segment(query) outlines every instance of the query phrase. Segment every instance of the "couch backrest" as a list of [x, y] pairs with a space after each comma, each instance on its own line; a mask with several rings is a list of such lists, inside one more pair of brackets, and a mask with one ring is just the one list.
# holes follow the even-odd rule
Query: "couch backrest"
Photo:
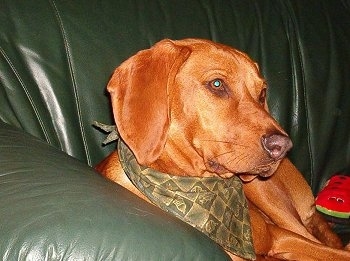
[[258, 62], [269, 86], [269, 105], [272, 113], [292, 137], [294, 148], [290, 156], [316, 191], [322, 182], [334, 172], [346, 168], [350, 162], [350, 48], [350, 9], [348, 1], [261, 1], [215, 1], [151, 1], [147, 0], [129, 1], [62, 1], [56, 0], [42, 1], [3, 0], [0, 6], [0, 119], [40, 138], [73, 156], [92, 165], [98, 162], [112, 150], [113, 146], [102, 148], [103, 135], [90, 125], [95, 120], [107, 123], [113, 123], [109, 100], [105, 87], [113, 70], [124, 60], [139, 50], [147, 48], [159, 40], [165, 38], [178, 39], [190, 37], [205, 38], [227, 44], [246, 52]]

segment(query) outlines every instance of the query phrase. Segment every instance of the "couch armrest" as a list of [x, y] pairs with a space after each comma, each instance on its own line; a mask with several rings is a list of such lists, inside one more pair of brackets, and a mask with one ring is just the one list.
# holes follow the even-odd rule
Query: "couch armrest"
[[16, 259], [21, 260], [158, 260], [226, 260], [227, 256], [219, 246], [195, 229], [155, 207], [141, 200], [118, 185], [108, 181], [103, 178], [85, 164], [74, 159], [64, 153], [25, 133], [0, 122], [0, 255], [2, 260]]

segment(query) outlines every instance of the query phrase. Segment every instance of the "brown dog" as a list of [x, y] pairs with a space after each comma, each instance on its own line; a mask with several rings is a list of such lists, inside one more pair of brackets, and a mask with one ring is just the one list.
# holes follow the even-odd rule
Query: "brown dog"
[[[113, 109], [116, 125], [123, 140], [133, 152], [139, 164], [174, 175], [227, 178], [237, 175], [244, 181], [243, 189], [248, 200], [254, 247], [258, 259], [269, 258], [288, 260], [350, 260], [350, 252], [341, 249], [342, 245], [339, 239], [330, 229], [328, 225], [315, 210], [313, 195], [307, 183], [298, 171], [285, 156], [292, 144], [286, 133], [269, 114], [266, 102], [266, 83], [259, 73], [258, 67], [247, 55], [232, 48], [205, 40], [188, 39], [179, 41], [163, 40], [150, 49], [141, 51], [126, 61], [116, 69], [108, 85], [108, 90], [111, 94]], [[120, 184], [145, 200], [149, 201], [143, 194], [139, 192], [124, 173], [119, 163], [118, 153], [114, 152], [97, 166], [97, 170], [110, 179]], [[229, 253], [233, 260], [242, 259]]]

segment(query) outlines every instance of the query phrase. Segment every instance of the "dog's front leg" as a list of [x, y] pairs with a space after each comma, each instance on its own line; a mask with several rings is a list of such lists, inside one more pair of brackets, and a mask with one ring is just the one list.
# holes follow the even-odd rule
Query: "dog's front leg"
[[248, 183], [245, 183], [243, 187], [247, 198], [265, 214], [273, 223], [282, 228], [289, 230], [316, 242], [320, 241], [327, 245], [337, 248], [342, 248], [341, 240], [331, 230], [327, 223], [316, 212], [314, 204], [314, 198], [310, 188], [306, 181], [301, 174], [296, 168], [288, 159], [284, 159], [273, 176], [266, 180], [256, 179]]

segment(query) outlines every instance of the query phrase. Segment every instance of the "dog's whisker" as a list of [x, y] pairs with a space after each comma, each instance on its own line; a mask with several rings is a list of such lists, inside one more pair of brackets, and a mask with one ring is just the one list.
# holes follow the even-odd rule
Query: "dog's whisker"
[[246, 149], [247, 145], [240, 144], [229, 141], [213, 140], [205, 140], [201, 139], [201, 141], [208, 142], [223, 143], [224, 143], [236, 146], [245, 147]]
[[224, 163], [226, 165], [231, 164], [229, 163], [234, 162], [238, 163], [242, 161], [244, 159], [248, 157], [246, 156], [245, 156], [241, 154], [242, 155], [237, 155], [236, 157], [232, 158], [231, 158]]
[[234, 153], [234, 151], [230, 150], [231, 151], [224, 152], [214, 156], [209, 159], [211, 160], [218, 159], [219, 157], [232, 153]]
[[231, 162], [236, 161], [236, 165], [237, 164], [243, 161], [249, 157], [250, 155], [245, 153], [245, 154], [238, 155], [235, 159], [228, 160], [228, 161], [224, 163], [226, 164], [231, 164]]

